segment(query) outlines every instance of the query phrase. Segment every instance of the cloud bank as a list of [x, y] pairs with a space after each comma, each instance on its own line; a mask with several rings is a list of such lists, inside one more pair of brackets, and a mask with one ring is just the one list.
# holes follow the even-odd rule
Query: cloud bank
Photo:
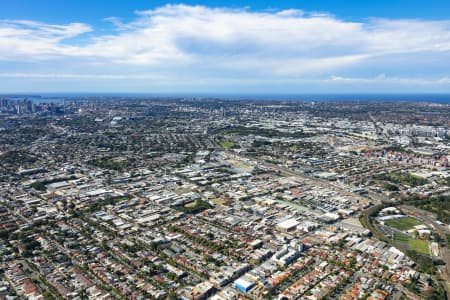
[[111, 22], [116, 29], [108, 34], [102, 34], [90, 25], [75, 22], [67, 24], [49, 24], [27, 20], [0, 20], [0, 78], [24, 78], [80, 80], [80, 86], [83, 79], [116, 80], [141, 80], [140, 89], [151, 88], [163, 83], [184, 86], [203, 86], [210, 83], [218, 87], [235, 84], [253, 89], [272, 82], [281, 90], [284, 81], [290, 92], [296, 84], [321, 83], [333, 86], [355, 84], [395, 85], [405, 87], [418, 85], [449, 89], [450, 45], [450, 21], [368, 19], [364, 22], [352, 22], [339, 19], [329, 14], [316, 14], [293, 9], [280, 11], [265, 11], [257, 12], [244, 9], [213, 8], [201, 6], [167, 5], [155, 9], [137, 12], [134, 21], [124, 23], [117, 17], [106, 18], [104, 22]]

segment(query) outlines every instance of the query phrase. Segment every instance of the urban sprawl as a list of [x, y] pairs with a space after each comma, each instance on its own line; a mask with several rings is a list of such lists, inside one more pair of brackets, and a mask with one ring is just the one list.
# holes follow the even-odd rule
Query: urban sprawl
[[447, 299], [450, 291], [450, 173], [450, 104], [358, 101], [330, 102], [126, 97], [69, 97], [56, 101], [0, 96], [0, 299], [337, 299]]

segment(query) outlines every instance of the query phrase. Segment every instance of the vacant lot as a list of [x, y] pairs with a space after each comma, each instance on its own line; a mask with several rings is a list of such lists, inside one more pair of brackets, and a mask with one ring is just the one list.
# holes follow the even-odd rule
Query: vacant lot
[[406, 217], [402, 218], [385, 221], [385, 225], [389, 226], [390, 227], [395, 228], [402, 231], [406, 231], [413, 228], [418, 225], [422, 225], [423, 223], [416, 219], [411, 217]]
[[427, 255], [429, 254], [429, 245], [428, 241], [421, 240], [417, 240], [411, 239], [409, 242], [410, 251], [411, 250], [413, 250], [420, 253]]

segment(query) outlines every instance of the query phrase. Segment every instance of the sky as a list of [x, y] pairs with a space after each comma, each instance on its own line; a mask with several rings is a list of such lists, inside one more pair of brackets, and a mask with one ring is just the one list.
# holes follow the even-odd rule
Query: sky
[[173, 2], [142, 0], [76, 0], [15, 0], [0, 2], [0, 93], [169, 93], [268, 94], [345, 93], [450, 93], [450, 1], [386, 0], [232, 1], [193, 1]]

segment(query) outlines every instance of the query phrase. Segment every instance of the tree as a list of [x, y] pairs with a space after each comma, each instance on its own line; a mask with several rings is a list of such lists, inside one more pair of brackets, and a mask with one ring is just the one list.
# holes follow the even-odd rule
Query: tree
[[175, 291], [174, 290], [170, 290], [168, 295], [168, 299], [170, 300], [174, 300], [178, 299], [178, 297]]

